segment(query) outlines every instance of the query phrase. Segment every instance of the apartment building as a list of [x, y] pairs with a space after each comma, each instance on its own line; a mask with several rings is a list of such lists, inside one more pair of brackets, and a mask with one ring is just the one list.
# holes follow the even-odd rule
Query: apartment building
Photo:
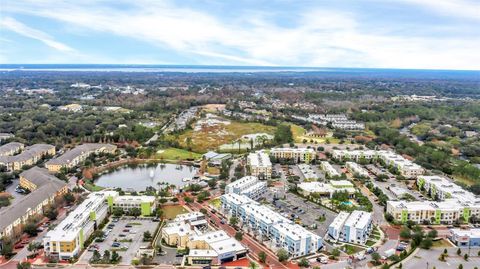
[[234, 193], [248, 196], [249, 198], [256, 199], [263, 195], [266, 191], [267, 187], [267, 183], [264, 181], [259, 181], [257, 177], [253, 176], [246, 176], [239, 179], [227, 185], [225, 189], [225, 193]]
[[254, 153], [250, 153], [247, 157], [247, 165], [250, 171], [250, 174], [257, 177], [261, 179], [271, 179], [272, 171], [272, 164], [270, 160], [269, 155], [263, 152], [258, 152]]
[[21, 234], [23, 225], [27, 223], [30, 218], [43, 215], [45, 208], [55, 203], [56, 198], [58, 198], [68, 191], [66, 183], [49, 174], [47, 170], [42, 168], [34, 167], [26, 171], [25, 171], [20, 174], [20, 185], [25, 188], [30, 190], [30, 193], [17, 199], [15, 203], [0, 209], [0, 237], [15, 237]]
[[157, 206], [156, 198], [153, 196], [136, 196], [127, 195], [123, 196], [117, 196], [113, 201], [113, 208], [122, 208], [125, 213], [133, 208], [141, 209], [141, 216], [149, 216], [154, 213]]
[[331, 178], [334, 177], [338, 177], [342, 175], [330, 164], [330, 163], [326, 161], [322, 161], [320, 164], [321, 169], [324, 171], [327, 176]]
[[345, 212], [341, 212], [328, 227], [328, 233], [333, 239], [345, 242], [351, 243], [360, 244], [364, 245], [368, 239], [370, 233], [373, 228], [372, 221], [372, 214], [368, 212], [356, 210], [349, 214], [350, 213]]
[[476, 248], [480, 247], [480, 229], [469, 229], [469, 230], [454, 228], [456, 229], [450, 229], [450, 233], [449, 237], [450, 241], [454, 243], [457, 247], [464, 248], [472, 248], [472, 247]]
[[312, 193], [316, 193], [322, 196], [326, 196], [331, 198], [335, 192], [347, 192], [352, 197], [356, 190], [351, 182], [347, 180], [332, 180], [328, 183], [318, 182], [303, 182], [297, 185], [299, 190], [302, 195], [307, 196], [311, 195]]
[[24, 148], [24, 144], [17, 142], [11, 142], [0, 146], [0, 156], [11, 156], [20, 153]]
[[480, 217], [480, 202], [477, 200], [466, 202], [468, 201], [463, 202], [457, 199], [451, 198], [440, 202], [424, 201], [415, 201], [411, 202], [401, 201], [387, 201], [387, 207], [386, 211], [393, 216], [395, 220], [405, 223], [409, 220], [418, 223], [428, 222], [434, 224], [453, 224], [458, 220], [468, 222], [471, 216], [475, 215], [477, 218]]
[[358, 162], [361, 160], [369, 161], [376, 160], [380, 160], [384, 162], [386, 167], [393, 167], [397, 169], [401, 175], [407, 178], [415, 178], [420, 175], [422, 175], [425, 171], [422, 167], [403, 157], [395, 153], [390, 151], [358, 150], [334, 150], [332, 153], [332, 157], [338, 160], [347, 161], [353, 161]]
[[114, 197], [118, 196], [118, 192], [106, 191], [90, 193], [87, 198], [59, 224], [54, 229], [49, 231], [45, 236], [43, 240], [44, 248], [46, 255], [61, 260], [66, 260], [77, 256], [84, 247], [84, 243], [97, 228], [100, 223], [106, 218], [109, 210], [108, 197]]
[[14, 155], [0, 156], [0, 165], [5, 166], [8, 171], [14, 171], [21, 170], [23, 166], [28, 165], [34, 165], [40, 160], [47, 155], [54, 155], [56, 151], [54, 146], [45, 144], [34, 144], [34, 145], [24, 148], [24, 150], [18, 154]]
[[59, 172], [63, 168], [72, 168], [78, 165], [82, 162], [92, 154], [105, 153], [114, 153], [117, 147], [114, 145], [109, 144], [93, 143], [87, 143], [78, 146], [66, 152], [57, 158], [52, 159], [48, 161], [45, 165], [47, 169], [53, 172]]
[[355, 162], [349, 162], [346, 162], [346, 167], [349, 172], [354, 175], [358, 175], [362, 177], [369, 177], [369, 173], [360, 165]]
[[444, 177], [438, 176], [419, 176], [416, 181], [417, 185], [420, 190], [424, 190], [431, 198], [442, 201], [447, 199], [454, 198], [459, 200], [463, 202], [476, 201], [480, 201], [474, 194], [470, 192], [465, 190], [461, 187], [450, 180]]
[[270, 152], [270, 155], [274, 157], [275, 159], [280, 160], [292, 160], [296, 163], [309, 163], [313, 160], [315, 159], [316, 153], [313, 148], [272, 148]]
[[191, 236], [201, 234], [201, 230], [205, 228], [207, 224], [204, 213], [198, 212], [191, 212], [189, 213], [181, 214], [177, 216], [174, 220], [166, 224], [162, 229], [162, 238], [168, 245], [172, 246], [176, 246], [179, 248], [186, 248]]
[[250, 198], [244, 199], [236, 197], [230, 197], [226, 194], [221, 198], [223, 211], [230, 216], [235, 216], [239, 218], [243, 228], [263, 240], [269, 240], [271, 243], [271, 247], [278, 248], [283, 248], [288, 251], [292, 257], [296, 257], [314, 253], [322, 247], [322, 241], [320, 237], [312, 233], [301, 226], [293, 223], [288, 219], [266, 206], [259, 204]]

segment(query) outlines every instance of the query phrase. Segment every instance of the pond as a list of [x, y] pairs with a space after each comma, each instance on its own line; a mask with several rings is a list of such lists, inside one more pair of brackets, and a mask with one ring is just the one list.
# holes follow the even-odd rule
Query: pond
[[150, 165], [127, 166], [121, 167], [101, 175], [95, 182], [95, 184], [102, 187], [117, 188], [121, 188], [127, 191], [131, 190], [138, 191], [144, 191], [149, 186], [157, 188], [163, 183], [173, 184], [179, 187], [185, 186], [188, 182], [181, 181], [185, 178], [193, 178], [197, 171], [195, 167], [186, 165], [168, 164], [148, 164]]

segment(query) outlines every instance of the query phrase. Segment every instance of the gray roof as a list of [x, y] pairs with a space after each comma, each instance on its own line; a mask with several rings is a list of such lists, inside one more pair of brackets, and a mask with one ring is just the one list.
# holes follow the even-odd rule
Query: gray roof
[[19, 154], [11, 156], [0, 156], [0, 162], [3, 163], [10, 163], [16, 161], [25, 161], [40, 153], [44, 153], [49, 150], [56, 147], [46, 144], [34, 144], [34, 145], [27, 147], [24, 151]]
[[52, 196], [66, 185], [66, 183], [53, 176], [47, 176], [44, 174], [48, 174], [48, 170], [36, 167], [34, 167], [24, 172], [28, 172], [32, 170], [31, 175], [37, 175], [44, 182], [40, 184], [39, 188], [28, 194], [20, 198], [16, 198], [16, 200], [12, 201], [12, 205], [0, 209], [0, 230], [3, 231], [7, 226], [11, 224], [17, 219], [25, 215], [28, 209], [34, 208], [42, 202], [48, 198]]
[[56, 177], [54, 175], [50, 174], [48, 170], [44, 168], [36, 167], [32, 167], [32, 168], [21, 173], [20, 172], [20, 176], [25, 178], [39, 187], [48, 184], [62, 185], [62, 188], [65, 184], [65, 182], [60, 180]]
[[1, 156], [8, 154], [13, 150], [13, 151], [17, 151], [18, 150], [24, 146], [22, 143], [16, 142], [11, 142], [4, 145], [0, 146], [0, 155], [3, 155]]
[[86, 143], [88, 144], [83, 144], [78, 146], [73, 149], [66, 152], [62, 155], [56, 158], [50, 160], [46, 163], [47, 165], [51, 164], [56, 165], [54, 164], [61, 165], [67, 164], [69, 163], [75, 158], [86, 152], [91, 152], [102, 148], [106, 148], [110, 150], [115, 150], [117, 146], [109, 144], [93, 143]]

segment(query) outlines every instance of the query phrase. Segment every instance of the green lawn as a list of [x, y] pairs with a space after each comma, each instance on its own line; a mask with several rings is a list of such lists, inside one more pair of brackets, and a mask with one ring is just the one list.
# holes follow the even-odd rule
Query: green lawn
[[213, 206], [213, 207], [217, 209], [220, 208], [221, 204], [221, 202], [220, 198], [216, 198], [214, 199], [209, 201], [209, 204]]
[[443, 239], [439, 240], [433, 241], [432, 248], [445, 248], [452, 247], [452, 244], [450, 243], [445, 239]]
[[177, 215], [185, 213], [186, 213], [190, 212], [184, 208], [185, 207], [178, 205], [174, 205], [176, 206], [163, 206], [162, 209], [164, 213], [165, 218], [170, 219], [172, 219], [176, 217]]
[[366, 245], [369, 246], [373, 246], [376, 242], [377, 241], [371, 240], [367, 240]]
[[350, 255], [361, 251], [364, 249], [356, 246], [350, 245], [345, 245], [340, 248], [345, 252]]
[[193, 159], [197, 159], [201, 158], [201, 154], [200, 154], [182, 149], [174, 148], [168, 148], [166, 149], [160, 149], [158, 150], [162, 153], [157, 153], [156, 156], [157, 158], [162, 159], [162, 158], [166, 160], [180, 160]]
[[95, 192], [103, 190], [104, 188], [90, 183], [88, 182], [84, 182], [86, 183], [82, 186], [86, 189], [92, 192]]

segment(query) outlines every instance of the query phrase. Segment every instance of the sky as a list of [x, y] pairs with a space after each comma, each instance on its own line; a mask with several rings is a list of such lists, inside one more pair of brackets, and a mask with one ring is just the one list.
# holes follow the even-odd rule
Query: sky
[[278, 66], [332, 67], [480, 70], [480, 0], [319, 0], [313, 1], [289, 0], [129, 0], [0, 0], [0, 64], [129, 64], [219, 65]]

